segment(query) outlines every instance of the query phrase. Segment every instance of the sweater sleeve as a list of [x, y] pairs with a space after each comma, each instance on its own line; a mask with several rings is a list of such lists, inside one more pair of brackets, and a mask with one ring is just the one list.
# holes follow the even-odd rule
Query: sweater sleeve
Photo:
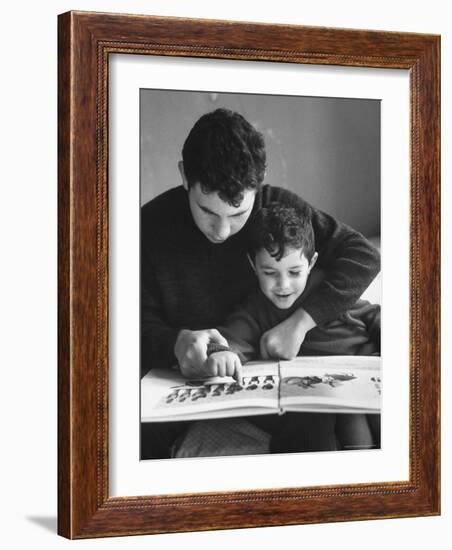
[[246, 301], [244, 305], [238, 306], [226, 320], [223, 326], [218, 327], [219, 332], [225, 337], [231, 350], [238, 354], [242, 363], [255, 359], [259, 356], [259, 342], [261, 334], [261, 328], [258, 323], [254, 314], [253, 316], [253, 300], [251, 298]]
[[142, 257], [141, 305], [141, 376], [144, 376], [152, 367], [165, 368], [169, 368], [177, 362], [174, 352], [174, 348], [179, 330], [175, 329], [167, 324], [164, 319], [158, 297], [158, 293], [150, 264], [145, 262]]
[[372, 304], [365, 300], [358, 300], [357, 304], [355, 304], [355, 308], [365, 324], [370, 340], [378, 347], [378, 351], [380, 351], [381, 341], [381, 306], [377, 304]]
[[331, 321], [350, 308], [368, 287], [380, 270], [380, 256], [378, 250], [374, 248], [364, 236], [345, 224], [338, 221], [331, 216], [313, 207], [292, 192], [278, 188], [271, 188], [273, 192], [267, 192], [266, 201], [272, 201], [277, 200], [284, 203], [304, 210], [308, 209], [311, 213], [315, 239], [316, 250], [319, 255], [317, 264], [325, 273], [325, 278], [318, 288], [309, 295], [303, 303], [303, 307], [318, 325]]

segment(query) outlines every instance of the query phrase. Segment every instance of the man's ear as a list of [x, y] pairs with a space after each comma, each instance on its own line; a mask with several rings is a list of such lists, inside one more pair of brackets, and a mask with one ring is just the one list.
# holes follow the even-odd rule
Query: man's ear
[[182, 160], [181, 159], [178, 163], [178, 167], [180, 175], [181, 175], [182, 183], [183, 187], [188, 191], [188, 184], [184, 169], [184, 164]]
[[310, 272], [316, 263], [316, 262], [318, 258], [318, 254], [319, 253], [315, 252], [312, 257], [309, 266], [309, 272]]

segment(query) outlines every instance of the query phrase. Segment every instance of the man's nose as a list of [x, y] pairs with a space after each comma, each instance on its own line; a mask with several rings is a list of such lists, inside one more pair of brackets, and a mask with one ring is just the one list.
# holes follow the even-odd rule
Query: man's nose
[[228, 238], [230, 234], [230, 225], [228, 221], [226, 220], [221, 220], [216, 223], [216, 224], [214, 228], [215, 238], [218, 240], [224, 240]]

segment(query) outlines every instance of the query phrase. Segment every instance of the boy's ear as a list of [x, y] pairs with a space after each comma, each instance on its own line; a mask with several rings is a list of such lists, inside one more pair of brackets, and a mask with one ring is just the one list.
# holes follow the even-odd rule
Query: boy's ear
[[315, 252], [312, 257], [309, 266], [309, 271], [311, 271], [314, 266], [315, 265], [318, 258], [318, 252]]
[[188, 183], [185, 174], [184, 168], [184, 164], [182, 160], [181, 159], [178, 163], [178, 167], [180, 175], [181, 175], [182, 183], [183, 187], [188, 191]]

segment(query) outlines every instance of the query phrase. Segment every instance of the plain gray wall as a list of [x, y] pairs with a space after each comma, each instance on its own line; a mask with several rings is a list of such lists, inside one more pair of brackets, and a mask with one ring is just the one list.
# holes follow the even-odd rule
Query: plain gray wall
[[266, 143], [268, 167], [265, 182], [293, 190], [313, 205], [333, 215], [369, 237], [378, 236], [380, 232], [380, 104], [379, 100], [213, 93], [158, 90], [141, 90], [141, 200], [142, 204], [169, 188], [181, 184], [177, 167], [184, 141], [195, 121], [202, 115], [219, 107], [225, 107], [239, 112], [263, 133]]

